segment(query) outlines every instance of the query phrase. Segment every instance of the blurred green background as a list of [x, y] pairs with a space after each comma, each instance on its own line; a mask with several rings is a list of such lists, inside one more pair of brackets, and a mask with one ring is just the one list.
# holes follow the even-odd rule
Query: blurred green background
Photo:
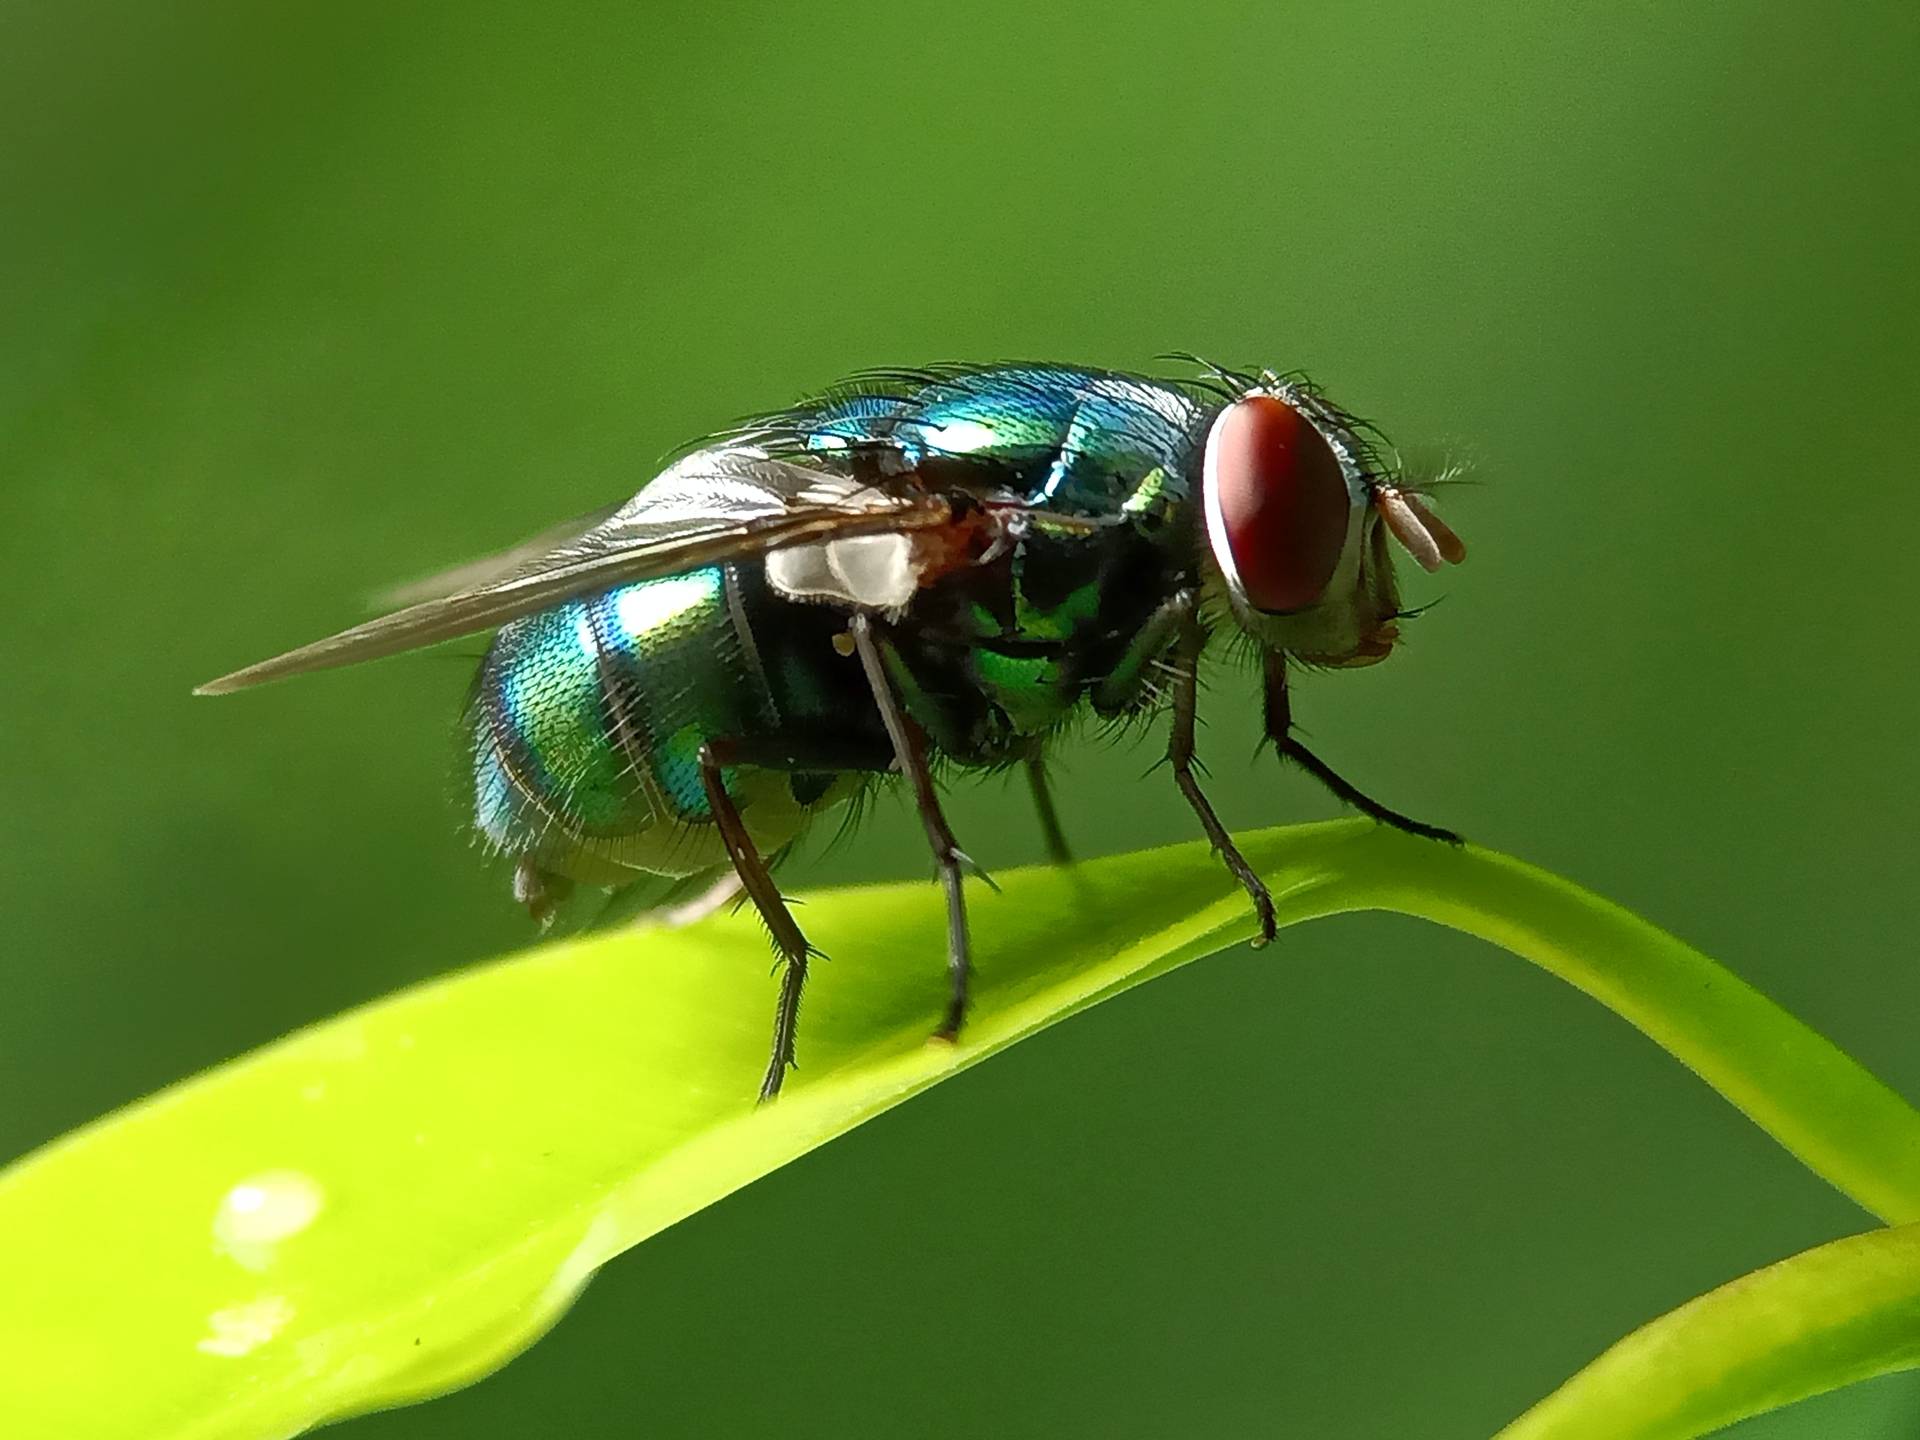
[[[1909, 4], [1031, 4], [120, 3], [62, 0], [0, 12], [0, 561], [7, 838], [0, 888], [0, 1159], [307, 1020], [527, 941], [504, 883], [465, 843], [453, 725], [468, 666], [425, 656], [218, 703], [189, 700], [190, 684], [358, 617], [363, 595], [634, 490], [678, 442], [863, 366], [1020, 355], [1140, 368], [1168, 348], [1309, 372], [1404, 444], [1472, 460], [1484, 482], [1448, 502], [1474, 553], [1393, 664], [1303, 685], [1296, 707], [1324, 754], [1388, 801], [1579, 879], [1686, 935], [1920, 1097], [1910, 583], [1920, 13]], [[1000, 1058], [649, 1243], [609, 1268], [551, 1339], [473, 1391], [344, 1427], [351, 1440], [511, 1436], [1485, 1436], [1634, 1325], [1735, 1274], [1868, 1223], [1667, 1058], [1595, 1006], [1473, 942], [1394, 919], [1363, 916], [1190, 968]], [[1186, 839], [1194, 826], [1146, 746], [1066, 755], [1062, 802], [1083, 851]], [[1231, 824], [1328, 813], [1309, 783], [1250, 760], [1258, 709], [1249, 684], [1220, 684], [1203, 744]], [[1743, 1438], [1920, 1436], [1920, 1384], [1896, 1378], [1738, 1427]], [[789, 884], [917, 874], [915, 822], [893, 802], [851, 843], [809, 855]], [[991, 866], [1036, 859], [1040, 843], [1020, 791], [992, 781], [954, 795], [959, 834]]]

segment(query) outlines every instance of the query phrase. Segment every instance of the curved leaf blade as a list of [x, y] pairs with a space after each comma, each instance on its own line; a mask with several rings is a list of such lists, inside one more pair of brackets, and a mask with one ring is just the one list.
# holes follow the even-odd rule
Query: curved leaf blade
[[1858, 1381], [1920, 1365], [1920, 1225], [1906, 1225], [1836, 1240], [1757, 1271], [1685, 1304], [1622, 1340], [1504, 1431], [1496, 1440], [1690, 1440], [1745, 1418]]
[[[818, 966], [803, 1025], [803, 1069], [775, 1106], [752, 1106], [773, 1000], [765, 941], [750, 916], [717, 916], [686, 932], [629, 932], [547, 947], [404, 992], [302, 1032], [79, 1131], [0, 1176], [0, 1402], [21, 1433], [176, 1440], [287, 1436], [332, 1417], [420, 1398], [479, 1378], [538, 1337], [607, 1258], [946, 1076], [1098, 1000], [1252, 933], [1246, 899], [1201, 844], [1002, 875], [1000, 895], [976, 890], [977, 1008], [961, 1045], [928, 1043], [943, 997], [943, 914], [928, 886], [896, 884], [813, 896], [808, 931], [838, 961]], [[1566, 883], [1499, 856], [1429, 845], [1358, 821], [1261, 832], [1242, 841], [1249, 859], [1273, 880], [1282, 923], [1372, 906], [1428, 916], [1510, 946], [1612, 1005], [1708, 1079], [1823, 1175], [1891, 1218], [1920, 1217], [1920, 1116], [1847, 1057], [1696, 951]]]

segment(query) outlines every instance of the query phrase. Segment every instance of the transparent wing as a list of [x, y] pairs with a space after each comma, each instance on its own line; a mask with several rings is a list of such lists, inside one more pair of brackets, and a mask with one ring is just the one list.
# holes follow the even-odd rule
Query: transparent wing
[[701, 451], [672, 467], [603, 522], [566, 543], [475, 584], [418, 603], [201, 685], [195, 694], [220, 695], [309, 672], [361, 663], [484, 631], [586, 593], [800, 545], [938, 527], [952, 518], [945, 499], [902, 485], [883, 490], [853, 485], [827, 473], [746, 450]]
[[610, 505], [550, 528], [503, 551], [462, 563], [438, 572], [379, 591], [370, 598], [369, 608], [383, 611], [396, 610], [465, 591], [482, 588], [515, 573], [549, 553], [576, 542], [614, 517], [624, 505]]

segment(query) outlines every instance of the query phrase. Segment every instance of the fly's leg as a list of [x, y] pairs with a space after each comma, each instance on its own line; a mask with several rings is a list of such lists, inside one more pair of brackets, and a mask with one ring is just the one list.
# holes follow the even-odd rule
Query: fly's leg
[[1415, 836], [1454, 845], [1463, 843], [1458, 833], [1417, 821], [1370, 798], [1338, 774], [1293, 735], [1285, 656], [1272, 652], [1265, 658], [1265, 730], [1280, 756], [1299, 765], [1342, 802], [1374, 820]]
[[936, 1037], [953, 1041], [962, 1029], [968, 1006], [971, 971], [970, 945], [963, 887], [963, 870], [977, 868], [958, 846], [941, 809], [928, 766], [924, 738], [918, 725], [904, 711], [887, 675], [882, 654], [870, 618], [863, 614], [854, 616], [849, 628], [900, 769], [908, 778], [947, 901], [950, 996], [947, 1011]]
[[779, 1093], [787, 1069], [794, 1065], [798, 1015], [812, 949], [775, 884], [722, 780], [722, 766], [738, 761], [734, 748], [725, 740], [714, 740], [703, 743], [698, 754], [701, 776], [711, 812], [725, 848], [743, 886], [761, 916], [784, 963], [769, 1063], [758, 1094], [763, 1103]]
[[806, 940], [724, 785], [722, 767], [736, 765], [785, 771], [885, 770], [891, 757], [859, 742], [823, 742], [775, 737], [744, 739], [719, 737], [707, 740], [698, 751], [701, 778], [715, 824], [742, 887], [765, 923], [784, 965], [769, 1063], [760, 1091], [761, 1102], [778, 1095], [788, 1069], [794, 1067], [798, 1015], [810, 957], [820, 954]]
[[1198, 661], [1206, 639], [1191, 595], [1186, 598], [1173, 658], [1173, 720], [1167, 757], [1178, 787], [1194, 811], [1215, 852], [1248, 893], [1258, 918], [1259, 932], [1253, 943], [1258, 947], [1271, 941], [1276, 933], [1275, 909], [1269, 890], [1245, 860], [1199, 786], [1195, 771], [1195, 739]]
[[1035, 748], [1026, 757], [1026, 770], [1039, 823], [1050, 862], [1058, 866], [1070, 865], [1072, 856], [1064, 834], [1048, 780], [1044, 759], [1039, 749]]

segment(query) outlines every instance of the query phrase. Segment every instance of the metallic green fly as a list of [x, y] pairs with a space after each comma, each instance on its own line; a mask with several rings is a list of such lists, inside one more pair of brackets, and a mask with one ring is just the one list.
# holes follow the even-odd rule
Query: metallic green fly
[[448, 577], [404, 609], [203, 686], [214, 694], [495, 630], [471, 704], [476, 826], [491, 846], [515, 861], [515, 895], [542, 919], [575, 881], [617, 887], [646, 874], [684, 877], [731, 868], [768, 927], [784, 966], [763, 1099], [775, 1095], [794, 1060], [797, 1018], [811, 950], [768, 869], [813, 818], [895, 772], [909, 783], [947, 900], [950, 991], [938, 1035], [957, 1036], [967, 1012], [970, 959], [962, 874], [971, 867], [942, 814], [931, 762], [966, 771], [1025, 765], [1055, 857], [1065, 856], [1042, 770], [1047, 741], [1085, 712], [1109, 721], [1170, 712], [1169, 770], [1214, 848], [1253, 900], [1264, 941], [1274, 934], [1273, 902], [1200, 790], [1194, 759], [1197, 665], [1210, 640], [1238, 634], [1264, 659], [1266, 732], [1281, 754], [1372, 818], [1436, 841], [1456, 838], [1377, 804], [1340, 777], [1293, 735], [1289, 668], [1368, 665], [1390, 654], [1403, 619], [1387, 537], [1432, 571], [1465, 549], [1368, 429], [1299, 377], [1198, 366], [1197, 378], [1176, 381], [1041, 363], [872, 373], [725, 435], [681, 457], [618, 509]]

